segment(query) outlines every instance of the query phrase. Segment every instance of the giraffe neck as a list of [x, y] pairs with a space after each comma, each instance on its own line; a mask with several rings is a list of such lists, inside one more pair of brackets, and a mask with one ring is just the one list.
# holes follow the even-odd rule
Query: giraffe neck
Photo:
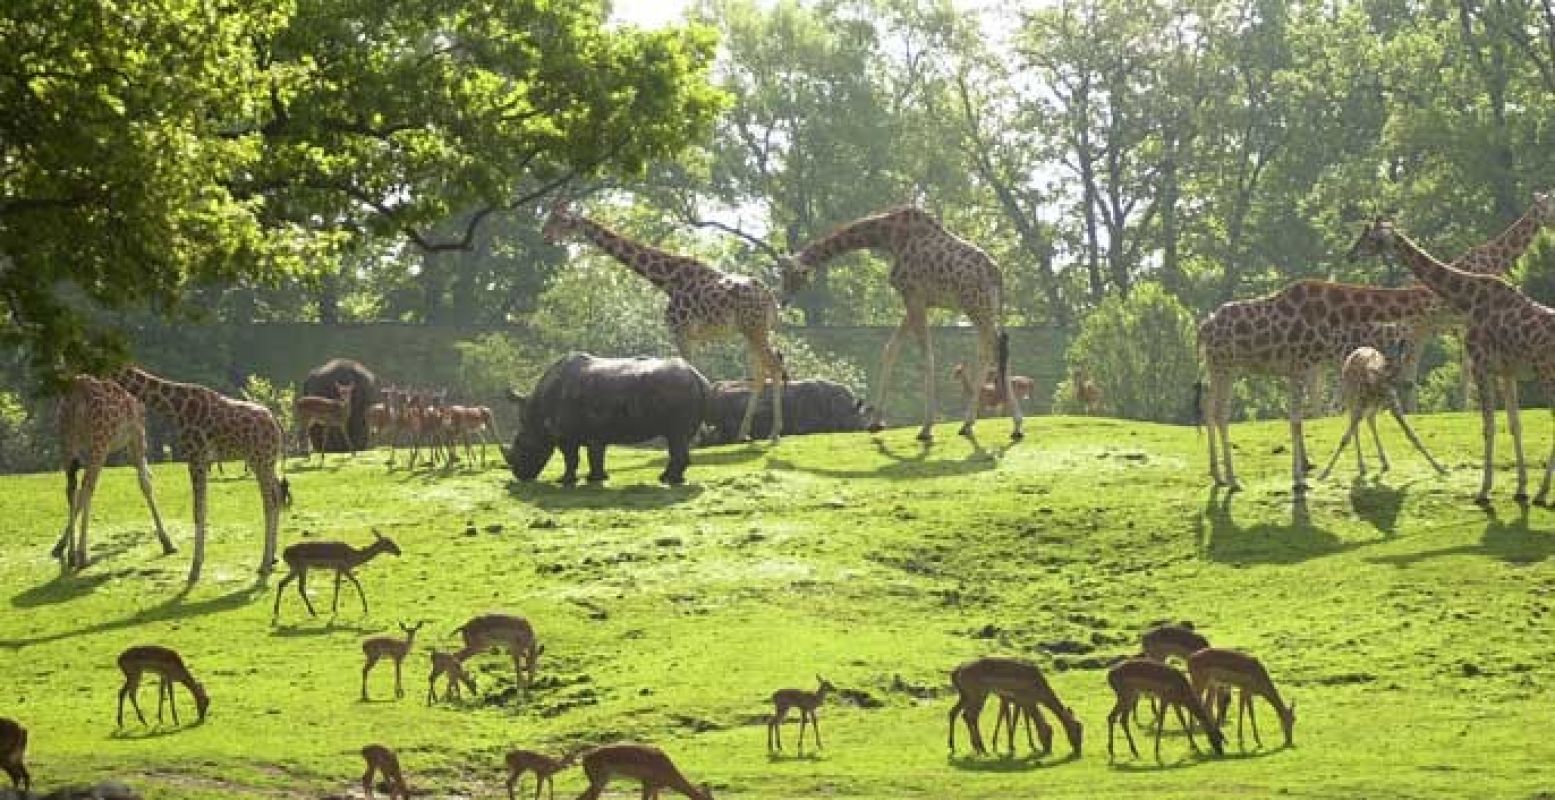
[[575, 221], [577, 230], [594, 245], [662, 290], [667, 291], [690, 278], [697, 262], [692, 259], [667, 252], [632, 240], [587, 217], [578, 216]]
[[188, 407], [191, 400], [203, 400], [207, 390], [202, 387], [165, 380], [138, 368], [128, 367], [116, 375], [116, 380], [128, 391], [147, 405], [166, 415], [176, 418], [180, 417], [182, 410]]
[[1474, 284], [1476, 278], [1496, 280], [1488, 276], [1476, 276], [1445, 265], [1424, 251], [1400, 231], [1393, 230], [1394, 248], [1406, 267], [1423, 283], [1453, 307], [1461, 311], [1467, 312], [1473, 309], [1476, 294]]
[[901, 212], [888, 212], [859, 219], [837, 229], [802, 249], [795, 257], [800, 264], [811, 267], [818, 266], [846, 253], [861, 249], [875, 249], [894, 251], [900, 243], [905, 225]]
[[1471, 249], [1452, 265], [1464, 271], [1482, 274], [1504, 274], [1519, 257], [1525, 252], [1542, 227], [1540, 208], [1537, 204], [1532, 207], [1500, 234], [1491, 240]]

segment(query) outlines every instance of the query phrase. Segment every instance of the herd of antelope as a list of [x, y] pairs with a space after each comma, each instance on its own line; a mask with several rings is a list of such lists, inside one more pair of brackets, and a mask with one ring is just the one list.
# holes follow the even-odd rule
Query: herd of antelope
[[[1262, 747], [1253, 704], [1260, 697], [1274, 708], [1287, 747], [1294, 746], [1295, 702], [1283, 700], [1261, 660], [1245, 652], [1212, 646], [1203, 635], [1186, 626], [1163, 625], [1144, 632], [1139, 653], [1116, 662], [1105, 675], [1115, 701], [1108, 715], [1108, 760], [1115, 758], [1115, 729], [1121, 728], [1134, 758], [1140, 756], [1131, 731], [1141, 696], [1151, 698], [1157, 761], [1168, 708], [1173, 710], [1194, 752], [1201, 752], [1193, 733], [1201, 728], [1215, 755], [1224, 754], [1224, 727], [1234, 691], [1237, 701], [1237, 744], [1243, 746], [1244, 721], [1250, 724], [1255, 745]], [[1072, 708], [1062, 703], [1036, 664], [1017, 658], [983, 657], [958, 665], [949, 675], [957, 697], [949, 712], [948, 748], [954, 754], [956, 717], [961, 716], [976, 754], [988, 753], [978, 720], [990, 695], [1001, 701], [992, 739], [997, 747], [1002, 728], [1013, 757], [1017, 730], [1024, 723], [1029, 748], [1047, 755], [1052, 753], [1053, 727], [1043, 718], [1043, 707], [1061, 723], [1074, 759], [1082, 753], [1083, 727]], [[553, 776], [573, 764], [581, 764], [589, 784], [577, 800], [595, 800], [616, 775], [640, 781], [644, 798], [657, 798], [661, 789], [669, 789], [696, 800], [712, 800], [710, 787], [692, 785], [662, 750], [647, 744], [625, 742], [571, 750], [557, 759], [536, 751], [515, 749], [504, 755], [507, 794], [513, 800], [525, 772], [535, 773], [535, 800], [548, 785], [554, 798]], [[530, 622], [520, 615], [494, 613], [475, 616], [451, 633], [461, 636], [463, 647], [453, 652], [431, 649], [427, 704], [435, 703], [438, 678], [446, 678], [445, 700], [458, 698], [461, 683], [474, 695], [476, 686], [463, 663], [491, 649], [505, 650], [512, 659], [517, 683], [525, 692], [534, 681], [539, 657], [544, 651]], [[148, 723], [138, 703], [138, 689], [145, 675], [159, 680], [158, 723], [169, 709], [175, 726], [179, 721], [173, 689], [181, 684], [194, 699], [201, 723], [207, 716], [211, 698], [174, 649], [145, 644], [124, 650], [117, 661], [124, 678], [118, 697], [117, 725], [122, 728], [126, 698], [143, 726]], [[768, 752], [782, 752], [781, 727], [792, 709], [800, 711], [799, 751], [803, 752], [806, 726], [812, 729], [816, 748], [822, 747], [817, 711], [836, 686], [818, 675], [816, 690], [784, 688], [770, 695], [774, 709], [766, 724]], [[394, 698], [403, 698], [402, 665], [426, 621], [399, 625], [405, 637], [375, 636], [362, 641], [361, 700], [369, 700], [368, 679], [375, 665], [386, 658], [394, 664]], [[410, 794], [398, 756], [391, 747], [374, 743], [360, 750], [367, 766], [361, 780], [364, 796], [374, 798], [375, 778], [381, 777], [391, 800], [408, 800]], [[28, 731], [14, 720], [0, 718], [0, 766], [19, 790], [28, 791], [32, 780], [24, 762]], [[345, 556], [322, 565], [347, 573], [356, 562]], [[376, 544], [393, 543], [379, 535]]]
[[[366, 429], [370, 440], [389, 445], [388, 465], [394, 465], [398, 448], [409, 446], [409, 467], [413, 470], [425, 447], [427, 463], [435, 466], [440, 461], [450, 466], [458, 462], [461, 445], [467, 463], [486, 464], [486, 445], [500, 440], [491, 408], [481, 405], [460, 405], [447, 402], [447, 390], [409, 390], [390, 386], [380, 391], [383, 400], [370, 405], [365, 412]], [[305, 396], [296, 399], [294, 407], [300, 449], [306, 454], [311, 430], [316, 427], [340, 431], [352, 454], [371, 443], [354, 443], [349, 431], [355, 387], [351, 382], [335, 383], [337, 397]], [[478, 445], [472, 448], [472, 438]]]

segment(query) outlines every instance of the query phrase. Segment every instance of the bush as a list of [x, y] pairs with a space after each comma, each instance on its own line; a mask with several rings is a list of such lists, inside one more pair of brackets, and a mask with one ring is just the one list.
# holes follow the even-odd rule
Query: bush
[[256, 375], [248, 375], [240, 392], [244, 399], [264, 406], [270, 410], [280, 425], [283, 432], [288, 434], [293, 430], [296, 393], [294, 386], [288, 383], [272, 383], [269, 379]]
[[[1065, 355], [1070, 373], [1081, 368], [1100, 390], [1102, 407], [1106, 413], [1125, 418], [1161, 422], [1189, 422], [1193, 420], [1193, 393], [1199, 370], [1195, 352], [1195, 323], [1189, 310], [1156, 283], [1139, 284], [1128, 297], [1111, 296], [1084, 320], [1079, 332]], [[1054, 392], [1055, 413], [1076, 413], [1082, 410], [1069, 379], [1065, 379]]]
[[30, 408], [20, 396], [12, 392], [0, 390], [0, 473], [48, 471], [59, 466], [59, 442], [51, 404], [39, 401]]

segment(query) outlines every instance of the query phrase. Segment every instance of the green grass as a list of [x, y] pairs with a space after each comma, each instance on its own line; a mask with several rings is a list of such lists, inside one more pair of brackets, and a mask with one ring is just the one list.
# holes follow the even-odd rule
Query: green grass
[[[181, 553], [160, 557], [130, 471], [109, 470], [95, 504], [93, 566], [63, 579], [46, 554], [64, 518], [58, 474], [4, 478], [0, 502], [10, 541], [0, 557], [0, 655], [8, 681], [0, 711], [32, 730], [31, 765], [40, 788], [114, 775], [161, 799], [346, 796], [360, 772], [359, 746], [377, 739], [398, 748], [412, 786], [438, 797], [501, 796], [500, 754], [511, 745], [555, 750], [625, 736], [661, 744], [694, 781], [709, 780], [720, 797], [970, 798], [1135, 796], [1524, 797], [1555, 790], [1550, 613], [1555, 599], [1555, 513], [1513, 505], [1511, 473], [1501, 472], [1493, 511], [1476, 508], [1478, 421], [1464, 415], [1418, 418], [1422, 435], [1453, 472], [1439, 481], [1396, 434], [1388, 438], [1396, 469], [1381, 481], [1354, 481], [1352, 458], [1299, 509], [1291, 507], [1283, 422], [1234, 426], [1246, 491], [1229, 497], [1209, 489], [1202, 443], [1192, 429], [1060, 417], [1029, 420], [1027, 441], [1009, 448], [1006, 420], [984, 420], [975, 444], [943, 425], [931, 450], [912, 442], [912, 428], [699, 451], [684, 489], [654, 485], [663, 453], [615, 449], [608, 487], [515, 486], [504, 469], [441, 475], [385, 471], [378, 453], [290, 471], [297, 504], [283, 519], [282, 545], [316, 536], [367, 542], [376, 526], [404, 549], [361, 569], [373, 613], [364, 618], [348, 583], [335, 620], [327, 616], [329, 581], [313, 581], [323, 617], [309, 620], [294, 593], [271, 622], [274, 581], [255, 585], [260, 516], [254, 483], [234, 477], [215, 482], [206, 580], [183, 593], [191, 529], [187, 477], [177, 465], [158, 468], [158, 495]], [[1107, 758], [1105, 659], [1136, 651], [1138, 633], [1154, 621], [1188, 619], [1217, 643], [1258, 653], [1299, 710], [1295, 749], [1280, 748], [1276, 717], [1262, 707], [1265, 750], [1231, 748], [1225, 759], [1193, 758], [1182, 736], [1168, 734], [1161, 762]], [[945, 745], [950, 667], [984, 653], [1033, 657], [1086, 724], [1085, 756], [1071, 761], [1061, 735], [1050, 758], [949, 758]], [[494, 654], [474, 660], [481, 697], [463, 706], [425, 706], [426, 645], [454, 646], [450, 631], [472, 614], [498, 608], [526, 614], [547, 647], [533, 694], [515, 698], [508, 659]], [[117, 652], [145, 641], [179, 648], [214, 699], [203, 726], [114, 729]], [[847, 692], [821, 709], [825, 749], [815, 758], [768, 758], [762, 721], [774, 688], [811, 685], [818, 671]], [[374, 703], [359, 703], [360, 639], [417, 617], [430, 620], [406, 665], [407, 699], [390, 702], [391, 669], [374, 672]], [[1326, 458], [1340, 431], [1337, 418], [1309, 425], [1312, 455]], [[1529, 453], [1545, 454], [1551, 430], [1544, 414], [1528, 414]], [[560, 795], [575, 797], [585, 782], [577, 769], [558, 775]], [[637, 797], [624, 782], [611, 797]]]

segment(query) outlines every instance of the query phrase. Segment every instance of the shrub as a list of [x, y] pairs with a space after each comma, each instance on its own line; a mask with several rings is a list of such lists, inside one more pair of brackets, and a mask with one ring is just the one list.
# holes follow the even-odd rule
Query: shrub
[[[1155, 283], [1137, 285], [1128, 297], [1110, 296], [1083, 321], [1079, 332], [1066, 354], [1067, 373], [1082, 368], [1101, 391], [1104, 412], [1124, 418], [1164, 422], [1187, 422], [1193, 419], [1193, 386], [1198, 377], [1194, 321], [1187, 307]], [[1068, 377], [1054, 390], [1055, 413], [1075, 413], [1082, 410]]]

